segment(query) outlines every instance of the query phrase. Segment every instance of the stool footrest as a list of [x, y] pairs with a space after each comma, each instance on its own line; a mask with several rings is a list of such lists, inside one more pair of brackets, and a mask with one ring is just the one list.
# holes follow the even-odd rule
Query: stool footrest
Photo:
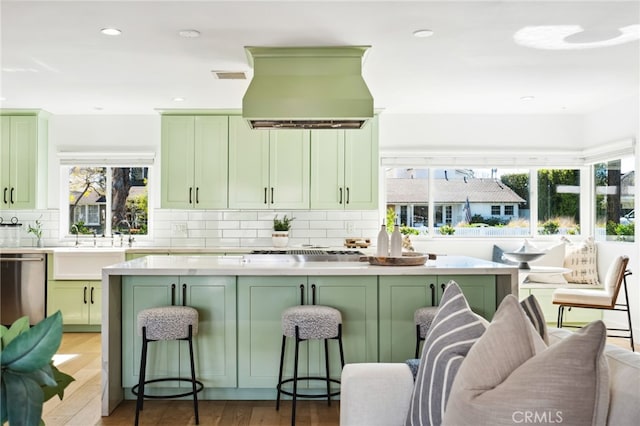
[[[327, 395], [326, 393], [320, 394], [303, 394], [299, 392], [296, 393], [295, 397], [314, 398], [324, 398], [336, 396], [340, 394], [340, 391], [336, 391]], [[290, 396], [294, 396], [293, 392], [282, 389], [282, 385], [286, 383], [292, 382], [296, 379], [292, 378], [289, 378], [277, 384], [276, 389], [283, 394]], [[327, 378], [323, 377], [298, 377], [297, 379], [298, 381], [307, 380], [315, 380], [322, 381], [326, 383]], [[340, 384], [341, 382], [336, 379], [329, 379], [329, 381], [335, 383]]]
[[[158, 399], [164, 399], [184, 397], [194, 395], [193, 391], [183, 393], [164, 395], [157, 395], [143, 394], [143, 398]], [[160, 379], [156, 379], [145, 381], [144, 383], [145, 387], [147, 384], [160, 382], [177, 381], [192, 383], [192, 379], [182, 378], [162, 378]], [[204, 386], [202, 382], [196, 380], [197, 387], [195, 393], [198, 393], [203, 390]], [[137, 384], [131, 388], [131, 392], [138, 397], [138, 389], [139, 385]]]

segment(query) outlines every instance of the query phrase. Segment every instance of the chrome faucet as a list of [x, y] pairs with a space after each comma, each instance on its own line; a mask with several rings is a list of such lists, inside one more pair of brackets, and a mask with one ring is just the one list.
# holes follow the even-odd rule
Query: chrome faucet
[[[128, 246], [131, 247], [132, 247], [132, 245], [135, 240], [132, 236], [131, 233], [131, 224], [125, 218], [118, 223], [118, 227], [120, 227], [120, 225], [124, 224], [127, 226], [128, 242]], [[121, 236], [121, 240], [122, 242], [122, 238]]]
[[79, 233], [79, 229], [77, 225], [75, 224], [71, 226], [71, 229], [72, 233], [75, 233], [75, 246], [77, 247], [79, 244], [79, 239], [78, 241]]

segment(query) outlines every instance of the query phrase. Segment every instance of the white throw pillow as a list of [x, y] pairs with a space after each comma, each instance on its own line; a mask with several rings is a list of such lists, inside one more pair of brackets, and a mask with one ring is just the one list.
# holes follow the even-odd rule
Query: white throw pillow
[[566, 244], [565, 249], [564, 267], [571, 269], [571, 272], [563, 274], [568, 283], [574, 283], [595, 285], [599, 285], [597, 266], [597, 248], [593, 237], [589, 237], [581, 242], [573, 242], [563, 237]]
[[[529, 263], [531, 267], [555, 267], [560, 268], [564, 267], [565, 251], [565, 244], [563, 241], [545, 249], [541, 249], [537, 247], [532, 243], [526, 240], [524, 244], [528, 244], [530, 251], [542, 251], [546, 254], [539, 259], [538, 259]], [[532, 273], [528, 274], [527, 279], [528, 282], [535, 282], [555, 284], [567, 284], [567, 281], [562, 273], [558, 272], [559, 273]]]

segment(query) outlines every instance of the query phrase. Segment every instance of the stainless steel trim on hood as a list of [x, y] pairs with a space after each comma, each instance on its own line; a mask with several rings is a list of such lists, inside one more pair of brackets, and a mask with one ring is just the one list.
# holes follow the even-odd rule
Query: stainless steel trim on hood
[[243, 98], [243, 116], [252, 128], [269, 129], [293, 129], [297, 128], [318, 129], [359, 129], [374, 115], [373, 98], [361, 74], [363, 56], [370, 46], [337, 46], [335, 47], [245, 47], [250, 62], [254, 68], [254, 76]]

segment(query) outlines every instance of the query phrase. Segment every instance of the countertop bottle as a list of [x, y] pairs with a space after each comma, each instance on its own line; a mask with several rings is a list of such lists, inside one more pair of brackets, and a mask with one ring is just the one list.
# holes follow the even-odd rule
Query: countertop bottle
[[382, 223], [381, 229], [378, 235], [377, 242], [377, 249], [376, 253], [378, 257], [385, 257], [389, 256], [389, 236], [386, 229], [386, 225]]
[[402, 236], [400, 232], [400, 226], [396, 224], [390, 238], [390, 257], [400, 257], [402, 254]]

